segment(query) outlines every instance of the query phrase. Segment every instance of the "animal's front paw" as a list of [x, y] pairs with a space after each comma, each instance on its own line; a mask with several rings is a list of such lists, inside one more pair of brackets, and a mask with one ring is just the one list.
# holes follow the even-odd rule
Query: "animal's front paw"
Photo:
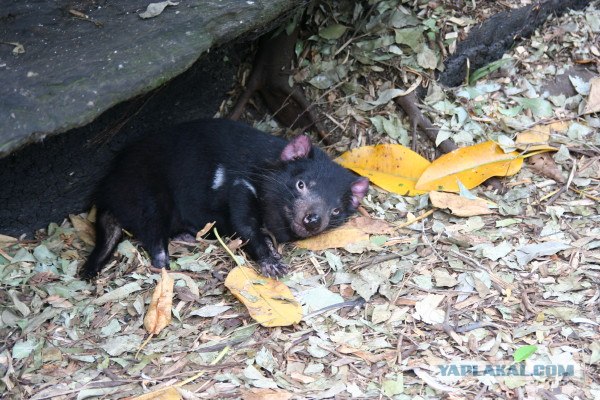
[[288, 271], [288, 266], [273, 257], [270, 257], [259, 261], [259, 263], [262, 275], [273, 278], [277, 278], [285, 275]]
[[267, 237], [265, 241], [267, 245], [271, 254], [276, 260], [279, 260], [283, 257], [279, 253], [275, 247], [274, 243], [268, 238]]
[[80, 269], [79, 273], [79, 277], [84, 280], [87, 281], [91, 281], [95, 279], [98, 275], [98, 271], [86, 268], [85, 269], [85, 266]]

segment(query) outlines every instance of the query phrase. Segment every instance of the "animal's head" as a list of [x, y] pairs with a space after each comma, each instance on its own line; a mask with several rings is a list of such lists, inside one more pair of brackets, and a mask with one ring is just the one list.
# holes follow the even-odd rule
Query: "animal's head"
[[354, 213], [368, 190], [369, 182], [367, 178], [360, 177], [330, 160], [328, 156], [320, 150], [313, 148], [308, 136], [299, 136], [289, 142], [281, 152], [279, 161], [263, 187], [266, 207], [263, 211], [264, 220], [267, 227], [279, 241], [308, 237], [319, 233], [329, 228], [341, 225], [348, 217]]

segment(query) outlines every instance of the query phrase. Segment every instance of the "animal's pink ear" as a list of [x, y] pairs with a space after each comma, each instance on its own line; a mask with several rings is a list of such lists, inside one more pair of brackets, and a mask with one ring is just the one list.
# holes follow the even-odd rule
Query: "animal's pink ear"
[[300, 135], [290, 141], [283, 150], [280, 157], [282, 161], [290, 161], [296, 159], [303, 158], [307, 158], [312, 148], [310, 140], [307, 135]]
[[369, 186], [369, 182], [368, 178], [361, 177], [352, 184], [351, 189], [352, 195], [351, 202], [353, 207], [356, 208], [359, 206], [360, 202], [364, 197], [368, 191]]

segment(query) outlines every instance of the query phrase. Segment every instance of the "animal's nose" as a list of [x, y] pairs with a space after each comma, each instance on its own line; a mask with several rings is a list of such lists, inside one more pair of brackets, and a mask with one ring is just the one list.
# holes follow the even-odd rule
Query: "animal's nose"
[[305, 227], [308, 231], [314, 231], [320, 228], [321, 222], [321, 217], [317, 214], [312, 213], [306, 215], [303, 220], [303, 223]]

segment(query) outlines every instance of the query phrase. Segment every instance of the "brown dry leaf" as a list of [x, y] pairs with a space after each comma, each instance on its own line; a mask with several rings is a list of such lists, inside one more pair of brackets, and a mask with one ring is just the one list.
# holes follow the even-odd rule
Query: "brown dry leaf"
[[458, 180], [468, 189], [472, 189], [492, 176], [508, 176], [516, 174], [522, 168], [523, 158], [516, 152], [505, 153], [493, 140], [475, 145], [457, 149], [438, 158], [423, 172], [416, 185], [416, 189], [428, 191], [435, 190], [455, 192], [459, 191]]
[[369, 234], [391, 234], [395, 233], [394, 227], [386, 221], [363, 216], [351, 220], [342, 226], [313, 237], [294, 242], [299, 247], [314, 251], [335, 248], [343, 248], [351, 244], [369, 241]]
[[239, 266], [230, 271], [225, 281], [225, 285], [238, 300], [240, 300], [248, 309], [250, 316], [261, 325], [266, 327], [285, 326], [296, 324], [302, 319], [302, 308], [289, 289], [285, 284], [279, 281], [259, 275], [256, 271], [247, 267]]
[[297, 381], [303, 384], [309, 384], [315, 381], [317, 379], [316, 378], [299, 373], [295, 372], [291, 372], [290, 376], [293, 380]]
[[95, 245], [95, 231], [93, 226], [90, 221], [78, 215], [70, 214], [69, 218], [80, 239], [84, 242], [89, 245]]
[[131, 400], [178, 400], [182, 399], [182, 397], [175, 387], [170, 387], [166, 389], [162, 389], [144, 394], [130, 399]]
[[61, 308], [65, 309], [72, 308], [73, 304], [66, 299], [61, 297], [57, 295], [53, 295], [49, 296], [45, 299], [49, 304], [55, 308]]
[[442, 209], [449, 209], [454, 216], [467, 217], [479, 215], [490, 214], [494, 212], [488, 207], [486, 200], [480, 199], [470, 199], [451, 193], [433, 191], [429, 193], [431, 202], [433, 206]]
[[558, 149], [548, 144], [551, 132], [565, 132], [571, 124], [565, 121], [559, 121], [544, 125], [537, 125], [529, 129], [518, 134], [515, 140], [515, 144], [518, 149], [526, 152], [543, 151], [557, 151]]
[[0, 235], [0, 246], [2, 247], [10, 245], [18, 242], [18, 239], [13, 237], [1, 234]]
[[586, 106], [584, 110], [584, 114], [594, 113], [596, 112], [600, 112], [600, 77], [595, 77], [590, 80], [590, 86], [591, 84], [590, 92], [588, 97]]
[[215, 224], [215, 222], [209, 222], [199, 231], [197, 232], [196, 237], [195, 236], [196, 241], [201, 241], [206, 234], [212, 229]]
[[342, 345], [336, 348], [337, 351], [343, 354], [350, 354], [358, 357], [369, 363], [376, 363], [382, 361], [389, 361], [393, 360], [397, 358], [397, 354], [396, 350], [386, 350], [379, 352], [375, 354], [369, 351], [358, 349], [346, 345]]
[[560, 169], [554, 160], [550, 155], [546, 153], [542, 153], [529, 157], [529, 168], [541, 175], [554, 180], [559, 183], [563, 183], [566, 181], [561, 172]]
[[360, 228], [348, 227], [344, 226], [328, 231], [322, 234], [301, 240], [295, 242], [295, 245], [302, 248], [314, 251], [335, 248], [342, 248], [350, 244], [369, 240], [369, 234], [362, 231]]
[[174, 281], [165, 270], [167, 269], [162, 269], [161, 274], [161, 279], [158, 283], [153, 293], [150, 305], [144, 319], [144, 326], [149, 334], [157, 334], [169, 324], [172, 318], [171, 313]]
[[382, 357], [380, 355], [376, 355], [370, 352], [363, 350], [344, 345], [341, 345], [336, 348], [337, 351], [342, 354], [350, 354], [360, 358], [368, 363], [372, 364], [381, 361]]
[[412, 196], [425, 193], [415, 189], [415, 185], [422, 173], [429, 165], [429, 161], [406, 147], [395, 144], [382, 144], [374, 146], [365, 146], [347, 152], [338, 157], [335, 161], [363, 176], [368, 177], [370, 181], [385, 190], [395, 193]]
[[357, 228], [366, 233], [371, 234], [376, 234], [380, 235], [387, 234], [395, 234], [396, 230], [395, 227], [386, 221], [381, 219], [377, 219], [366, 216], [359, 216], [348, 221], [344, 226], [352, 227]]
[[243, 242], [244, 241], [239, 238], [235, 238], [237, 239], [232, 239], [227, 243], [227, 247], [233, 252], [238, 249], [242, 246]]
[[251, 389], [246, 389], [241, 391], [242, 397], [245, 400], [287, 400], [291, 398], [292, 394], [286, 391], [278, 389], [256, 388]]

